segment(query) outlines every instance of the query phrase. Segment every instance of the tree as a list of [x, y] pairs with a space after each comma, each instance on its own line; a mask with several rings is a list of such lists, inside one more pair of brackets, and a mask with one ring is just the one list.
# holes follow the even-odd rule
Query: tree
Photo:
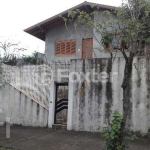
[[1, 57], [1, 61], [4, 63], [7, 63], [8, 62], [12, 65], [16, 64], [16, 62], [19, 56], [16, 54], [20, 51], [25, 51], [26, 49], [19, 46], [20, 43], [12, 43], [8, 41], [3, 41], [5, 42], [0, 42], [0, 50], [4, 51], [3, 52], [3, 56], [0, 56]]
[[[97, 11], [89, 12], [77, 10], [68, 12], [68, 18], [63, 18], [66, 24], [73, 22], [76, 29], [79, 26], [84, 26], [86, 32], [90, 33], [99, 44], [103, 46], [105, 51], [109, 52], [111, 57], [116, 57], [112, 55], [114, 51], [121, 52], [126, 62], [124, 72], [124, 77], [122, 85], [123, 93], [123, 118], [121, 124], [119, 135], [119, 143], [121, 148], [123, 149], [123, 144], [125, 132], [125, 128], [127, 120], [129, 113], [131, 89], [131, 84], [130, 86], [132, 71], [133, 58], [136, 56], [148, 56], [149, 52], [150, 32], [150, 0], [123, 0], [122, 6], [118, 8], [114, 11]], [[97, 34], [101, 34], [101, 39], [97, 39]], [[94, 9], [95, 5], [90, 6]], [[103, 49], [99, 49], [102, 53]], [[96, 32], [93, 32], [93, 27]], [[95, 17], [95, 19], [92, 18]], [[95, 47], [98, 48], [100, 47]]]

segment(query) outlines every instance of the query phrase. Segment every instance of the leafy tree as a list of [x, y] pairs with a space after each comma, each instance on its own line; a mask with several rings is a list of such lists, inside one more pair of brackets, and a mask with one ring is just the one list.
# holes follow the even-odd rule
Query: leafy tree
[[[114, 11], [97, 11], [95, 5], [90, 6], [95, 10], [91, 13], [84, 11], [76, 10], [68, 12], [68, 18], [63, 18], [66, 24], [73, 23], [76, 29], [79, 27], [84, 26], [85, 31], [93, 36], [95, 40], [99, 43], [99, 47], [95, 47], [101, 52], [105, 51], [109, 53], [112, 59], [113, 55], [114, 52], [121, 52], [126, 62], [124, 72], [124, 77], [122, 85], [123, 93], [123, 118], [121, 122], [120, 129], [118, 136], [118, 140], [120, 147], [123, 147], [123, 143], [124, 139], [126, 122], [127, 122], [127, 118], [129, 114], [130, 101], [131, 91], [131, 79], [133, 59], [136, 56], [149, 56], [150, 28], [150, 0], [123, 0], [122, 6], [118, 8]], [[100, 40], [98, 35], [102, 35]], [[104, 49], [101, 49], [101, 45], [103, 45]], [[93, 32], [93, 28], [94, 30], [96, 32]], [[115, 150], [118, 148], [113, 148]]]

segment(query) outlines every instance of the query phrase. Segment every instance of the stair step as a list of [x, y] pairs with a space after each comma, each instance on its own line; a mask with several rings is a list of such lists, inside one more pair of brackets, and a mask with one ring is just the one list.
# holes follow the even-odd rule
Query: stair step
[[57, 124], [53, 124], [52, 127], [52, 129], [63, 130], [67, 130], [67, 125]]

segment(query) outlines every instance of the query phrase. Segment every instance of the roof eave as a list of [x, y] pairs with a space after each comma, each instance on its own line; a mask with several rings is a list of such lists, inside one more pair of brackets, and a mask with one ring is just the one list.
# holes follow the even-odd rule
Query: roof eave
[[[85, 5], [86, 6], [91, 6], [93, 4], [98, 8], [98, 7], [103, 9], [110, 10], [115, 10], [117, 7], [110, 6], [98, 4], [88, 2], [86, 2], [86, 1], [82, 3], [65, 11], [54, 16], [41, 22], [30, 27], [24, 30], [26, 33], [31, 34], [31, 35], [40, 39], [44, 41], [45, 41], [45, 35], [48, 29], [49, 30], [53, 28], [62, 24], [64, 24], [64, 22], [62, 18], [59, 16], [64, 16], [68, 14], [68, 11], [78, 9], [84, 9], [84, 8], [86, 9]], [[50, 26], [51, 23], [51, 28]]]

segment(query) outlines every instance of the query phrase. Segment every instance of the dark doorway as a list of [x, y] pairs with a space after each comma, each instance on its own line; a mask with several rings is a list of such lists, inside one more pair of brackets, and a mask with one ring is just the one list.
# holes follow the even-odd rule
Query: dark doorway
[[93, 38], [89, 38], [87, 39], [83, 39], [82, 44], [82, 59], [92, 59], [93, 57]]
[[67, 120], [68, 106], [68, 83], [57, 83], [56, 86], [56, 94], [55, 109], [55, 124], [62, 124], [66, 125], [67, 124]]

